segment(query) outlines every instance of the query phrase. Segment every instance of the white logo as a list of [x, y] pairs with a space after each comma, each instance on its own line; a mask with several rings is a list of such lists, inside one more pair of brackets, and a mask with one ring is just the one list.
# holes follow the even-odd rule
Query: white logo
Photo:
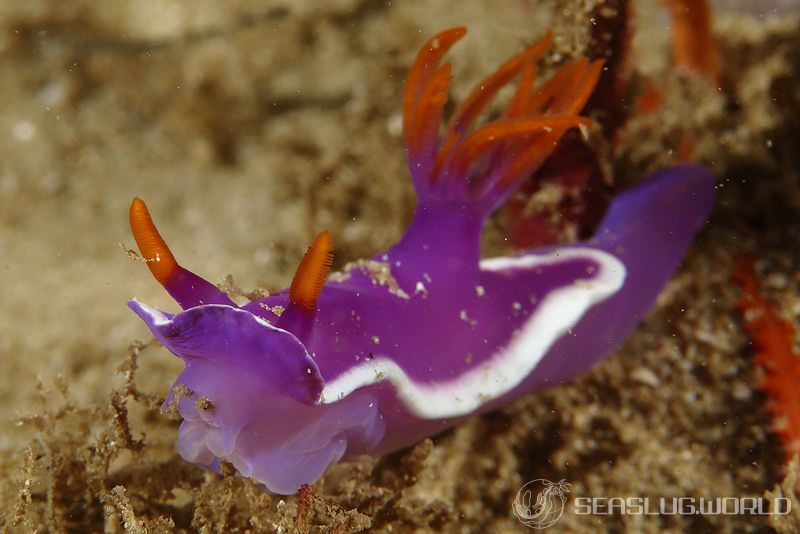
[[563, 480], [555, 483], [545, 479], [536, 479], [525, 484], [519, 491], [513, 504], [513, 512], [522, 523], [531, 528], [542, 529], [549, 527], [556, 523], [563, 513], [567, 498], [565, 494], [569, 492], [570, 484]]

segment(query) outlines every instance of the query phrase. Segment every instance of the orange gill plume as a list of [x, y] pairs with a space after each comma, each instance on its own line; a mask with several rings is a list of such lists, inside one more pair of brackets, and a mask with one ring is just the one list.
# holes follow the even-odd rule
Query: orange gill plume
[[[433, 186], [439, 181], [468, 179], [471, 168], [482, 162], [489, 162], [485, 176], [469, 185], [472, 195], [479, 198], [491, 188], [512, 189], [518, 181], [537, 169], [553, 151], [562, 135], [570, 128], [590, 125], [591, 121], [578, 115], [593, 91], [603, 67], [603, 60], [592, 62], [582, 59], [566, 64], [546, 83], [537, 88], [533, 88], [536, 78], [536, 62], [544, 55], [552, 40], [550, 33], [508, 60], [495, 72], [479, 83], [455, 111], [449, 121], [442, 142], [438, 143], [439, 129], [451, 74], [450, 64], [438, 65], [445, 52], [467, 32], [464, 28], [454, 28], [440, 33], [428, 42], [419, 53], [407, 80], [404, 98], [404, 139], [408, 148], [410, 165], [416, 182], [427, 181], [417, 186]], [[501, 118], [470, 131], [477, 118], [494, 96], [521, 73], [521, 79], [517, 89]]]
[[423, 46], [409, 72], [405, 87], [403, 99], [403, 138], [413, 164], [420, 165], [434, 157], [437, 149], [437, 139], [444, 106], [447, 101], [447, 94], [451, 73], [450, 63], [438, 66], [443, 56], [453, 44], [465, 35], [467, 28], [459, 27], [443, 31], [432, 38]]
[[292, 304], [297, 305], [308, 311], [314, 311], [316, 303], [325, 281], [333, 260], [332, 240], [329, 232], [325, 230], [319, 234], [308, 248], [297, 269], [291, 284], [289, 292], [289, 299]]

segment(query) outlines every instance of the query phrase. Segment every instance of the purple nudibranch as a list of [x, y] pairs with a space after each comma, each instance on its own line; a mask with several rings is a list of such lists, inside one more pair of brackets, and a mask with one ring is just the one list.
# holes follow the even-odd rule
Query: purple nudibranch
[[[443, 138], [438, 132], [450, 77], [450, 64], [438, 66], [443, 53], [465, 33], [458, 28], [439, 33], [422, 48], [406, 82], [404, 101], [404, 139], [418, 202], [413, 220], [400, 242], [373, 258], [348, 265], [322, 285], [330, 262], [330, 236], [323, 232], [304, 258], [292, 288], [240, 307], [212, 284], [178, 265], [152, 223], [142, 201], [135, 199], [130, 212], [134, 236], [154, 275], [184, 309], [172, 316], [132, 299], [129, 303], [160, 343], [186, 363], [175, 383], [192, 393], [187, 397], [170, 392], [165, 405], [175, 401], [183, 418], [176, 450], [187, 460], [219, 471], [222, 460], [275, 493], [290, 494], [318, 480], [330, 465], [358, 454], [380, 455], [405, 447], [474, 415], [491, 411], [521, 396], [570, 380], [586, 371], [623, 342], [651, 307], [713, 205], [715, 178], [700, 165], [681, 165], [657, 172], [615, 198], [592, 240], [528, 251], [516, 256], [480, 260], [479, 237], [486, 218], [544, 161], [567, 129], [590, 124], [578, 115], [596, 83], [602, 64], [579, 60], [564, 67], [552, 80], [533, 90], [533, 65], [549, 45], [549, 35], [514, 57], [481, 84], [454, 113]], [[519, 86], [502, 119], [472, 129], [476, 116], [492, 96], [519, 73]]]

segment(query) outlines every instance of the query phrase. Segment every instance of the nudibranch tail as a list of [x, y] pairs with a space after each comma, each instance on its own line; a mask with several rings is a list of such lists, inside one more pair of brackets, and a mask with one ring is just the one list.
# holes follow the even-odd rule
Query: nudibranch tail
[[143, 200], [137, 197], [133, 199], [129, 212], [130, 224], [134, 238], [145, 261], [152, 274], [156, 279], [184, 309], [203, 304], [221, 304], [235, 306], [234, 302], [214, 285], [180, 266], [156, 227]]
[[325, 281], [333, 260], [332, 240], [329, 232], [325, 230], [317, 235], [313, 243], [309, 246], [296, 271], [289, 290], [289, 299], [291, 304], [297, 305], [309, 311], [314, 311], [316, 303]]
[[[550, 33], [507, 61], [494, 73], [479, 83], [453, 114], [440, 144], [438, 134], [451, 74], [450, 65], [437, 66], [443, 55], [466, 31], [462, 28], [455, 28], [441, 33], [429, 41], [420, 51], [407, 80], [404, 98], [404, 139], [407, 146], [409, 167], [421, 204], [447, 203], [459, 206], [476, 206], [479, 213], [486, 214], [501, 204], [526, 176], [535, 171], [554, 150], [563, 134], [571, 128], [590, 125], [590, 121], [578, 115], [594, 89], [604, 62], [581, 59], [566, 65], [548, 82], [533, 90], [536, 75], [535, 62], [542, 57], [552, 41]], [[501, 89], [519, 76], [521, 80], [501, 119], [476, 128], [474, 124], [480, 114]]]

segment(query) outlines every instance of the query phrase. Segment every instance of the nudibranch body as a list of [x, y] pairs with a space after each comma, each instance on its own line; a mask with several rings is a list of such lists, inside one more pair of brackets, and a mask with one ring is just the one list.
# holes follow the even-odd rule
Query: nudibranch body
[[[135, 199], [131, 208], [131, 224], [138, 244], [154, 275], [185, 310], [172, 316], [133, 300], [129, 304], [163, 345], [186, 363], [182, 373], [166, 403], [176, 402], [182, 418], [177, 448], [184, 459], [217, 469], [223, 460], [275, 493], [292, 493], [319, 478], [327, 467], [345, 457], [364, 453], [381, 454], [404, 447], [475, 414], [492, 410], [520, 396], [570, 379], [585, 371], [620, 344], [642, 318], [670, 276], [713, 202], [714, 178], [700, 166], [686, 165], [659, 172], [614, 200], [593, 240], [530, 251], [515, 257], [480, 260], [479, 237], [486, 218], [545, 160], [566, 130], [590, 124], [579, 113], [597, 81], [603, 64], [579, 60], [564, 66], [552, 79], [534, 90], [535, 64], [549, 46], [549, 35], [515, 56], [479, 86], [453, 114], [442, 138], [439, 131], [450, 75], [450, 65], [438, 65], [446, 50], [466, 32], [459, 28], [439, 33], [422, 48], [409, 75], [404, 94], [404, 139], [418, 202], [411, 225], [399, 243], [377, 256], [347, 266], [324, 282], [331, 259], [331, 237], [322, 232], [302, 260], [290, 289], [240, 307], [213, 285], [179, 266], [153, 225], [142, 201]], [[476, 117], [491, 98], [517, 76], [519, 85], [500, 120], [474, 128]]]

